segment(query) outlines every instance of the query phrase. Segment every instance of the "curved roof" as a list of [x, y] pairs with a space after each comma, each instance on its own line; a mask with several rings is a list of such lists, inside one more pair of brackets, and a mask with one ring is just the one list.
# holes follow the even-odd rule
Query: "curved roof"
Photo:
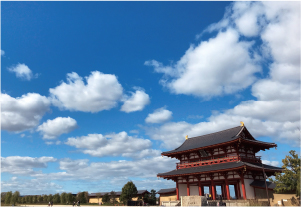
[[[209, 165], [197, 167], [186, 168], [175, 170], [170, 171], [165, 173], [160, 173], [156, 176], [159, 177], [179, 176], [185, 174], [195, 174], [222, 170], [226, 170], [234, 168], [238, 168], [246, 165], [247, 167], [254, 168], [262, 169], [261, 163], [251, 163], [239, 161], [237, 162], [231, 162], [219, 164]], [[276, 172], [284, 170], [283, 169], [283, 168], [276, 167], [268, 165], [263, 164], [264, 169], [267, 170], [278, 171]]]
[[176, 192], [176, 188], [170, 188], [168, 189], [161, 189], [156, 193], [158, 194], [171, 193]]
[[163, 152], [162, 155], [174, 153], [189, 150], [208, 146], [218, 144], [235, 140], [243, 129], [246, 128], [243, 126], [239, 126], [225, 130], [213, 133], [195, 137], [187, 139], [185, 141], [182, 145], [174, 150]]

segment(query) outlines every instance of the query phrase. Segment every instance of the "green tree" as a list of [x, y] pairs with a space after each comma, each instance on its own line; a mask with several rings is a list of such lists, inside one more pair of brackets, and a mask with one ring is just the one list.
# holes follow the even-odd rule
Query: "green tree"
[[111, 191], [110, 194], [110, 199], [111, 203], [115, 204], [116, 202], [116, 195], [115, 191]]
[[134, 196], [138, 193], [137, 189], [135, 185], [132, 181], [128, 181], [130, 182], [126, 183], [122, 189], [122, 192], [120, 196], [120, 201], [124, 203], [125, 204], [127, 204], [128, 201], [131, 201]]
[[151, 191], [150, 198], [150, 202], [148, 202], [152, 205], [156, 205], [156, 192], [153, 188]]
[[6, 192], [1, 192], [1, 203], [5, 203], [5, 198]]
[[44, 203], [48, 203], [49, 202], [48, 199], [48, 195], [44, 194], [46, 195], [41, 196], [43, 197], [43, 201]]
[[77, 194], [77, 198], [80, 202], [81, 203], [88, 203], [89, 201], [89, 199], [88, 192], [86, 191], [82, 192], [80, 192]]
[[33, 196], [27, 196], [30, 198], [28, 199], [30, 204], [34, 203], [33, 202]]
[[33, 196], [32, 204], [33, 203], [34, 204], [38, 202], [37, 199], [37, 195]]
[[26, 202], [26, 197], [22, 197], [22, 204], [25, 204]]
[[104, 194], [104, 195], [102, 199], [102, 202], [106, 203], [109, 202], [110, 198], [109, 194], [108, 193]]
[[61, 202], [60, 195], [58, 192], [57, 195], [56, 193], [53, 197], [53, 203], [57, 204]]
[[74, 202], [75, 201], [75, 197], [71, 194], [73, 193], [68, 193], [67, 195], [67, 199], [70, 204]]
[[145, 203], [150, 203], [150, 195], [147, 193], [145, 193], [143, 197], [144, 204]]
[[12, 196], [12, 191], [10, 191], [6, 193], [5, 198], [5, 204], [11, 204]]
[[19, 191], [15, 191], [12, 196], [11, 200], [11, 204], [15, 205], [17, 203], [20, 196], [20, 195]]
[[51, 194], [49, 194], [47, 200], [47, 202], [52, 202], [53, 200], [53, 195]]
[[62, 192], [60, 196], [61, 200], [61, 204], [67, 204], [68, 200], [67, 195], [67, 193], [63, 192], [63, 194]]
[[295, 191], [298, 198], [300, 195], [300, 157], [296, 154], [295, 150], [292, 150], [288, 152], [291, 155], [288, 155], [282, 160], [283, 164], [282, 168], [285, 170], [281, 173], [276, 173], [275, 175], [275, 179], [270, 178], [269, 180], [275, 183], [277, 185], [274, 189], [276, 193], [279, 193], [287, 191]]

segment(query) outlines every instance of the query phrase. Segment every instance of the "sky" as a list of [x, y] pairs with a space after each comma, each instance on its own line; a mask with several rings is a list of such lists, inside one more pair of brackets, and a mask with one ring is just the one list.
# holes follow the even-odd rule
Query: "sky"
[[185, 136], [194, 137], [238, 126], [241, 120], [257, 140], [276, 143], [279, 147], [257, 153], [265, 164], [281, 167], [282, 161], [291, 149], [300, 153], [300, 2], [1, 2], [1, 192], [20, 190], [21, 195], [29, 195], [86, 191], [90, 193], [122, 190], [123, 185], [132, 180], [138, 189], [157, 190], [176, 187], [174, 182], [156, 178], [157, 174], [175, 169], [177, 160], [161, 156], [162, 152], [174, 149], [185, 141]]

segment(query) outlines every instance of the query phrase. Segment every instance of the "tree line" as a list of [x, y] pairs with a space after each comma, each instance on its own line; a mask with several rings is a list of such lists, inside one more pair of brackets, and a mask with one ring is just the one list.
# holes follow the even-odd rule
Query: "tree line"
[[17, 204], [46, 204], [50, 202], [52, 202], [55, 204], [73, 204], [73, 201], [74, 202], [80, 201], [80, 203], [88, 203], [89, 199], [88, 192], [79, 192], [76, 196], [71, 193], [68, 193], [64, 192], [60, 194], [59, 193], [52, 195], [53, 194], [45, 195], [47, 194], [39, 195], [32, 195], [20, 196], [20, 195], [19, 191], [15, 191], [13, 194], [12, 191], [10, 191], [5, 193], [1, 193], [1, 203], [10, 204], [14, 205]]

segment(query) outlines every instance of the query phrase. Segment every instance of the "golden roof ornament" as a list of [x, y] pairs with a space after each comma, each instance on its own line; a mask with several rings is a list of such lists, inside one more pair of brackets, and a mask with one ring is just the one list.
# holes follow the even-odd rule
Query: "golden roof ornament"
[[244, 126], [244, 122], [241, 121], [240, 124], [241, 122], [241, 126]]
[[185, 137], [186, 141], [188, 139], [188, 135], [186, 135]]

